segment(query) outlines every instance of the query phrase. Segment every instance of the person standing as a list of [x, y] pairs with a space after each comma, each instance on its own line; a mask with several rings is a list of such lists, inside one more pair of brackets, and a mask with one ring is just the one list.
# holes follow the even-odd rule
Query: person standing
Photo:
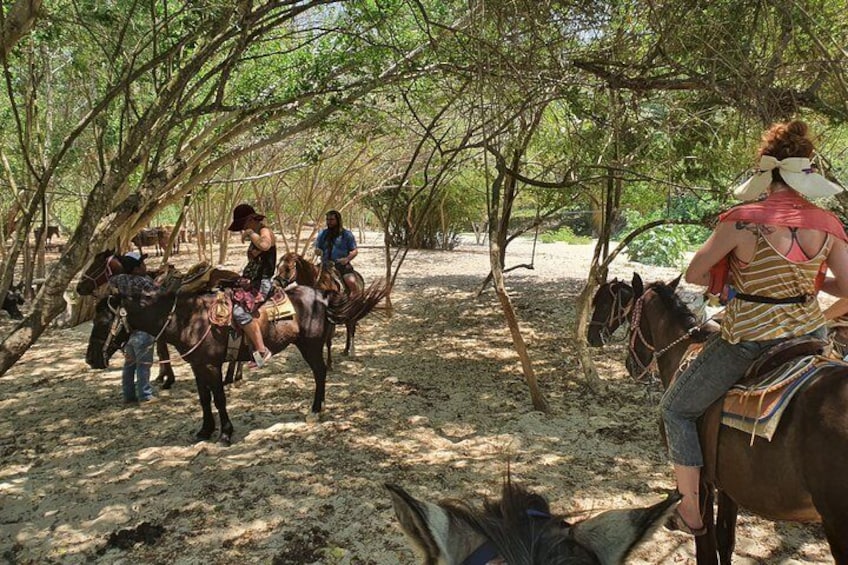
[[263, 222], [265, 216], [257, 213], [253, 207], [247, 204], [240, 204], [233, 211], [233, 220], [227, 230], [232, 231], [240, 231], [251, 241], [247, 251], [248, 262], [243, 271], [243, 286], [234, 293], [233, 302], [233, 317], [240, 325], [253, 347], [253, 361], [249, 366], [253, 368], [261, 368], [273, 354], [266, 349], [260, 325], [252, 313], [267, 299], [272, 288], [272, 283], [276, 268], [276, 253], [275, 236], [271, 229]]
[[315, 253], [321, 255], [322, 262], [333, 263], [341, 276], [351, 296], [355, 296], [359, 292], [357, 281], [351, 261], [357, 256], [358, 252], [356, 241], [352, 232], [343, 227], [341, 214], [334, 209], [326, 213], [326, 223], [327, 227], [320, 232], [315, 241]]
[[[125, 403], [145, 403], [155, 401], [154, 389], [150, 382], [151, 367], [154, 361], [154, 337], [146, 332], [136, 330], [131, 333], [123, 350], [125, 359], [122, 371], [122, 390]], [[144, 261], [147, 256], [133, 250], [119, 258], [125, 273], [132, 275], [147, 276], [147, 269]]]
[[[734, 195], [742, 201], [754, 201], [733, 208], [721, 215], [716, 229], [694, 256], [685, 273], [686, 282], [715, 289], [722, 288], [728, 301], [720, 332], [706, 342], [702, 353], [685, 369], [664, 394], [660, 405], [667, 438], [669, 454], [682, 500], [672, 518], [672, 528], [698, 536], [706, 531], [699, 503], [700, 470], [704, 463], [696, 422], [711, 404], [722, 396], [738, 381], [761, 352], [783, 340], [806, 335], [825, 338], [825, 320], [816, 297], [819, 289], [836, 296], [848, 296], [848, 238], [840, 221], [834, 214], [813, 204], [808, 199], [835, 195], [843, 190], [815, 172], [811, 162], [814, 146], [805, 123], [793, 121], [773, 124], [763, 135], [758, 154], [758, 167], [753, 177], [735, 190]], [[828, 266], [834, 276], [826, 277]]]

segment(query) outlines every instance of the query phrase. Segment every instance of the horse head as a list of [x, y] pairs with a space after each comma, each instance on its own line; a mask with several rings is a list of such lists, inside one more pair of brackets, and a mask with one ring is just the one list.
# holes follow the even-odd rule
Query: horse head
[[698, 318], [676, 292], [681, 276], [668, 283], [657, 281], [644, 286], [638, 275], [634, 275], [634, 292], [635, 298], [631, 315], [631, 327], [629, 348], [625, 364], [629, 374], [638, 380], [653, 371], [654, 364], [660, 361], [661, 357], [675, 346], [684, 342], [688, 344], [702, 342], [714, 332], [700, 323]]
[[86, 364], [95, 369], [107, 369], [111, 356], [126, 344], [130, 334], [125, 318], [126, 314], [122, 311], [121, 300], [120, 296], [112, 295], [104, 298], [96, 305], [92, 328], [86, 353]]
[[589, 519], [573, 524], [551, 514], [546, 499], [506, 480], [500, 501], [487, 501], [481, 510], [463, 502], [445, 502], [435, 503], [416, 500], [399, 486], [387, 484], [400, 525], [426, 563], [488, 563], [500, 558], [498, 562], [530, 564], [600, 564], [609, 565], [621, 563], [638, 544], [643, 541], [663, 522], [680, 497], [677, 493], [671, 494], [663, 501], [649, 507], [623, 510], [611, 510]]
[[[634, 285], [629, 285], [623, 281], [614, 278], [612, 281], [602, 284], [596, 292], [592, 300], [593, 311], [592, 318], [589, 324], [587, 339], [590, 345], [594, 347], [602, 346], [608, 343], [613, 333], [626, 321], [632, 308], [635, 294]], [[639, 276], [634, 274], [634, 278]]]
[[124, 272], [121, 262], [114, 249], [108, 249], [96, 254], [88, 268], [83, 274], [76, 288], [77, 294], [81, 296], [88, 296], [93, 294], [95, 290], [107, 282], [110, 277]]

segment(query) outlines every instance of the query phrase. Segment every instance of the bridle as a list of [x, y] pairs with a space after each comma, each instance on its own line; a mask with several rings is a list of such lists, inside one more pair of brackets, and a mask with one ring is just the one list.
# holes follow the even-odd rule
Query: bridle
[[86, 272], [82, 274], [82, 278], [93, 282], [95, 289], [104, 284], [115, 274], [110, 265], [113, 260], [117, 259], [116, 254], [111, 254], [106, 260], [104, 264], [104, 268], [95, 276], [90, 275]]
[[626, 304], [621, 292], [617, 292], [612, 288], [615, 284], [626, 288], [626, 284], [616, 280], [606, 286], [606, 290], [612, 297], [612, 303], [606, 319], [602, 321], [597, 321], [593, 320], [588, 323], [590, 327], [597, 326], [601, 326], [600, 335], [603, 344], [612, 343], [611, 337], [615, 330], [610, 329], [614, 327], [616, 329], [627, 321], [633, 307], [633, 299], [631, 298]]
[[[629, 358], [638, 363], [639, 374], [633, 377], [636, 381], [642, 383], [649, 382], [655, 375], [657, 371], [659, 358], [677, 345], [689, 339], [707, 323], [709, 319], [688, 329], [680, 336], [663, 347], [658, 349], [646, 339], [641, 327], [642, 312], [646, 298], [651, 290], [650, 287], [634, 301], [630, 326]], [[646, 365], [637, 353], [636, 348], [639, 343], [647, 349], [651, 356], [650, 360]]]
[[[500, 556], [499, 551], [491, 541], [487, 540], [476, 549], [462, 561], [461, 565], [506, 565], [506, 562]], [[548, 513], [530, 508], [525, 511], [526, 515], [530, 518], [548, 521], [553, 517]], [[571, 526], [563, 521], [562, 526]]]

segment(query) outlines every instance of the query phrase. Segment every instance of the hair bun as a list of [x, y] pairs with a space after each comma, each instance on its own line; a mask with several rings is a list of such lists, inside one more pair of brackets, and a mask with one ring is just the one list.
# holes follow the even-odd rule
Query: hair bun
[[795, 120], [787, 123], [787, 133], [791, 136], [806, 137], [808, 132], [808, 127], [806, 123], [799, 120]]

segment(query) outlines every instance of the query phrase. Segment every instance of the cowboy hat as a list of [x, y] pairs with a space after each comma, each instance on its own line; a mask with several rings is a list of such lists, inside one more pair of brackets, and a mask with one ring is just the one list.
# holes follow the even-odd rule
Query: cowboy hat
[[245, 225], [248, 220], [252, 218], [258, 220], [264, 220], [265, 216], [258, 214], [253, 207], [247, 204], [239, 204], [233, 211], [233, 222], [228, 226], [228, 231], [241, 231], [245, 229]]
[[740, 200], [754, 200], [768, 188], [772, 181], [772, 170], [778, 169], [781, 177], [791, 188], [809, 198], [820, 198], [834, 195], [843, 192], [843, 188], [814, 172], [813, 166], [809, 158], [801, 157], [791, 157], [779, 160], [769, 155], [763, 155], [753, 176], [733, 190], [733, 195]]

